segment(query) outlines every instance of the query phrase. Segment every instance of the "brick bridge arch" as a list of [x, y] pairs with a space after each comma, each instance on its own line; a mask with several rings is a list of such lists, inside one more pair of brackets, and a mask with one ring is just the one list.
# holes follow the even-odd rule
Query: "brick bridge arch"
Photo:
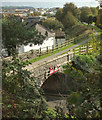
[[65, 65], [73, 58], [74, 54], [73, 52], [68, 52], [68, 53], [57, 57], [52, 59], [53, 60], [45, 61], [44, 63], [36, 65], [37, 66], [32, 66], [34, 67], [28, 70], [32, 73], [32, 76], [34, 76], [39, 84], [40, 84], [41, 87], [42, 85], [46, 80], [49, 76], [49, 69], [52, 65], [53, 69], [55, 65], [57, 65], [59, 69], [60, 70], [56, 72], [62, 72], [63, 74], [63, 65]]
[[58, 73], [55, 73], [48, 77], [43, 83], [41, 87], [44, 91], [45, 95], [46, 93], [51, 94], [49, 93], [54, 94], [52, 93], [56, 94], [60, 94], [58, 93], [63, 94], [67, 94], [70, 89], [70, 88], [72, 85], [72, 80], [69, 76], [68, 74], [65, 74], [61, 72], [56, 72]]

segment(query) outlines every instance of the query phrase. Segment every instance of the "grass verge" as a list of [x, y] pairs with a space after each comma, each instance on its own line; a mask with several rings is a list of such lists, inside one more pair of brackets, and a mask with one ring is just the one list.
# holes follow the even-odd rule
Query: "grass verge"
[[74, 43], [73, 43], [69, 44], [69, 45], [59, 49], [51, 53], [46, 54], [36, 58], [30, 60], [25, 62], [26, 66], [27, 65], [31, 63], [33, 63], [40, 60], [55, 54], [68, 48], [74, 45]]

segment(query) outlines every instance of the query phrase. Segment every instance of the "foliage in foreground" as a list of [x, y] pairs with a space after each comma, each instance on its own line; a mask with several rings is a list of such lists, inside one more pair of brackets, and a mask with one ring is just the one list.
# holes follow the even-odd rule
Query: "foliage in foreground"
[[6, 118], [13, 118], [11, 117], [18, 118], [34, 118], [43, 117], [44, 113], [44, 109], [45, 111], [47, 108], [45, 99], [43, 98], [41, 88], [40, 90], [39, 86], [34, 78], [34, 77], [31, 76], [30, 72], [23, 68], [24, 67], [25, 67], [24, 63], [22, 62], [18, 59], [14, 57], [10, 60], [12, 61], [3, 61], [3, 69], [2, 73], [3, 85], [3, 117]]
[[67, 99], [68, 103], [67, 105], [69, 112], [69, 114], [75, 116], [77, 118], [86, 118], [84, 119], [91, 118], [98, 118], [102, 117], [102, 95], [101, 97], [102, 91], [101, 76], [101, 71], [100, 71], [102, 66], [99, 65], [99, 59], [97, 59], [98, 57], [94, 55], [78, 55], [80, 56], [76, 56], [73, 60], [75, 60], [75, 62], [74, 67], [73, 65], [71, 69], [69, 65], [67, 66], [66, 67], [65, 73], [68, 73], [73, 80], [73, 87], [69, 96]]
[[55, 119], [71, 118], [74, 116], [69, 116], [69, 114], [67, 114], [59, 107], [57, 107], [54, 109], [49, 108], [44, 97], [43, 96], [43, 92], [40, 88], [39, 84], [37, 83], [35, 78], [31, 76], [31, 73], [25, 69], [25, 64], [19, 59], [14, 56], [13, 56], [10, 61], [7, 61], [3, 60], [2, 79], [3, 77], [3, 90], [2, 94], [3, 98], [3, 106], [2, 104], [3, 110], [3, 118], [16, 118], [20, 119], [27, 118], [37, 118], [46, 120]]

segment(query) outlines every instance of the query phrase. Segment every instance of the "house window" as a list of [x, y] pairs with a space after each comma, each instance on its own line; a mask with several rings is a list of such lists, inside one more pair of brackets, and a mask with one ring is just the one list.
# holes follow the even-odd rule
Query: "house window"
[[30, 48], [31, 47], [34, 45], [30, 44]]

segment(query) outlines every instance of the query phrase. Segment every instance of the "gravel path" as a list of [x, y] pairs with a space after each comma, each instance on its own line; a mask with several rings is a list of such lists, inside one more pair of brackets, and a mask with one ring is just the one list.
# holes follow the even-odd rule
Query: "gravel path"
[[52, 59], [66, 52], [79, 46], [82, 44], [83, 44], [88, 41], [90, 40], [90, 38], [86, 40], [72, 46], [66, 49], [55, 54], [40, 60], [33, 63], [32, 64], [27, 66], [26, 69], [29, 69], [29, 67], [32, 68], [30, 67], [35, 66], [42, 63]]

